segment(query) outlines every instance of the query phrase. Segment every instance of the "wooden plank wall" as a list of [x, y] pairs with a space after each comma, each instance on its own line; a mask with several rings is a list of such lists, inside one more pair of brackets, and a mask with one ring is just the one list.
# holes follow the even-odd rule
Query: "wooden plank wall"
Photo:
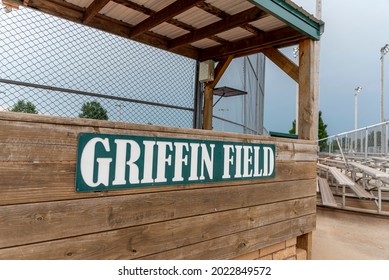
[[[276, 138], [197, 130], [117, 123], [105, 121], [72, 119], [5, 112], [0, 112], [0, 259], [229, 259], [312, 231], [315, 227], [316, 177], [316, 144], [311, 141]], [[90, 193], [76, 193], [74, 185], [77, 150], [77, 135], [81, 132], [88, 132], [216, 140], [262, 143], [276, 143], [276, 178], [262, 180], [161, 187]]]

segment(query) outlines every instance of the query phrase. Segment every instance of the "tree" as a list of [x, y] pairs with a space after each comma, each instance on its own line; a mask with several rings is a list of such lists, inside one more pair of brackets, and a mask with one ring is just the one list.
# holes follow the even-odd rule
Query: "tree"
[[20, 112], [27, 113], [38, 114], [38, 111], [36, 110], [36, 106], [32, 103], [28, 101], [26, 102], [23, 100], [19, 100], [16, 104], [11, 107], [10, 111], [13, 112]]
[[289, 131], [290, 134], [296, 134], [296, 120], [294, 120], [292, 124], [292, 127]]
[[108, 116], [107, 112], [102, 106], [99, 102], [93, 101], [92, 102], [88, 102], [84, 103], [81, 109], [82, 112], [79, 115], [80, 118], [99, 119], [100, 120], [108, 120]]
[[[319, 115], [318, 134], [318, 140], [323, 139], [328, 137], [328, 134], [326, 130], [327, 126], [327, 124], [325, 124], [322, 118], [322, 113], [323, 112], [319, 111]], [[326, 141], [320, 141], [319, 144], [320, 150], [322, 151], [326, 149], [327, 148], [327, 144]], [[290, 134], [296, 134], [296, 120], [294, 120], [292, 124], [292, 128], [289, 131]]]

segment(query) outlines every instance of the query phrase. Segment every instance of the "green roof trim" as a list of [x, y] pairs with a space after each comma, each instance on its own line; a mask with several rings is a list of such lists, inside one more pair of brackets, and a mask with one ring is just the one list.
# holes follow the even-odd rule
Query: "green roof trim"
[[295, 134], [285, 133], [270, 131], [269, 130], [269, 135], [275, 137], [287, 138], [298, 139], [298, 135]]
[[292, 2], [288, 0], [247, 0], [250, 2], [289, 25], [294, 28], [308, 36], [312, 39], [316, 40], [320, 40], [320, 37], [324, 30], [324, 22], [315, 18], [304, 10]]

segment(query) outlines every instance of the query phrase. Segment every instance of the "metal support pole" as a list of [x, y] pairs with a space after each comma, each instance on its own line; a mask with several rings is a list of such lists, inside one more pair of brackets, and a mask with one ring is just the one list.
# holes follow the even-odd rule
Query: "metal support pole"
[[193, 128], [198, 129], [202, 128], [201, 127], [201, 118], [202, 106], [201, 89], [201, 85], [199, 81], [199, 68], [200, 62], [198, 61], [196, 62], [195, 71], [194, 90], [194, 103], [193, 122]]
[[368, 152], [368, 130], [366, 127], [365, 132], [365, 160], [367, 160]]
[[361, 91], [362, 89], [363, 88], [359, 86], [355, 88], [354, 99], [355, 99], [354, 102], [355, 107], [354, 110], [354, 128], [355, 132], [354, 135], [354, 139], [355, 143], [354, 144], [354, 149], [356, 153], [357, 149], [357, 132], [356, 132], [358, 124], [357, 125], [358, 113], [358, 95]]
[[385, 156], [387, 156], [388, 152], [388, 123], [385, 123], [384, 128], [385, 134], [384, 138], [384, 142], [383, 144], [385, 148], [384, 149]]

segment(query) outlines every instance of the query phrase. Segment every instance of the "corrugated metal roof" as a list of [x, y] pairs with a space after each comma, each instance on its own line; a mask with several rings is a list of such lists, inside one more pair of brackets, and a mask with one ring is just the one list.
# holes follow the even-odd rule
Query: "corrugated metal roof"
[[192, 8], [186, 11], [175, 17], [174, 18], [183, 22], [196, 28], [201, 28], [208, 25], [221, 20], [220, 18], [204, 11], [199, 8], [195, 7]]
[[217, 36], [223, 39], [230, 41], [236, 41], [242, 38], [254, 36], [252, 35], [254, 34], [244, 29], [238, 27], [221, 33], [218, 33]]
[[241, 12], [250, 8], [254, 7], [254, 5], [249, 2], [245, 0], [207, 0], [205, 2], [210, 4], [215, 7], [231, 15]]
[[80, 7], [85, 8], [89, 6], [94, 0], [65, 0], [65, 1]]
[[186, 34], [190, 32], [183, 29], [168, 23], [165, 22], [157, 26], [150, 30], [151, 31], [158, 34], [165, 36], [171, 39], [173, 39]]
[[[303, 38], [319, 39], [322, 31], [323, 23], [313, 17], [289, 0], [282, 1], [278, 0], [151, 0], [70, 0], [63, 1], [53, 0], [29, 0], [26, 5], [38, 10], [109, 32], [153, 46], [199, 60], [208, 59], [213, 59], [217, 60], [226, 55], [243, 53], [248, 54], [260, 51], [262, 46], [267, 48], [273, 44], [277, 47], [283, 47], [298, 43]], [[273, 32], [268, 36], [263, 36], [263, 32]]]
[[250, 24], [259, 29], [266, 32], [271, 31], [287, 26], [285, 23], [275, 17], [269, 16], [270, 17], [265, 17], [256, 21], [250, 23]]
[[140, 5], [141, 5], [154, 11], [158, 11], [175, 2], [175, 0], [164, 0], [160, 1], [152, 0], [132, 0], [130, 1]]
[[213, 40], [209, 39], [203, 39], [192, 43], [191, 45], [198, 48], [203, 49], [219, 45], [221, 44]]
[[111, 1], [102, 9], [99, 13], [118, 20], [128, 23], [132, 25], [136, 25], [144, 20], [149, 17], [149, 16], [142, 13], [115, 3]]

